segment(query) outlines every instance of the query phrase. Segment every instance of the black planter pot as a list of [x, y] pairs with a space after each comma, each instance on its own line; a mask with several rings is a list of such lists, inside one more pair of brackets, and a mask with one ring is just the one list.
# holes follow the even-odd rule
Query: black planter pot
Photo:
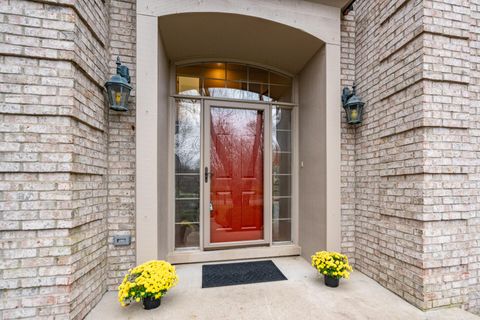
[[154, 309], [160, 306], [161, 302], [161, 298], [155, 299], [155, 297], [145, 297], [147, 298], [143, 298], [143, 302], [144, 308], [145, 310], [149, 310]]
[[326, 286], [331, 287], [338, 287], [339, 285], [339, 280], [341, 280], [337, 278], [333, 278], [326, 275], [324, 275], [324, 281]]

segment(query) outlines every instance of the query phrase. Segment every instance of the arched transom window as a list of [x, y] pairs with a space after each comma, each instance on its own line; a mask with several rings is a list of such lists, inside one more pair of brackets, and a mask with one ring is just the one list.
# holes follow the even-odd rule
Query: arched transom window
[[176, 67], [176, 93], [181, 95], [194, 96], [206, 96], [211, 97], [272, 102], [292, 102], [292, 78], [286, 75], [270, 70], [254, 66], [239, 63], [221, 62], [206, 62], [186, 65], [180, 65]]

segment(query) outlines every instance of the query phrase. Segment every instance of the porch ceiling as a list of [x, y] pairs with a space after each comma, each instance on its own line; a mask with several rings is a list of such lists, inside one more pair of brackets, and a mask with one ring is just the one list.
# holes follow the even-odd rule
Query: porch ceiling
[[297, 74], [324, 43], [311, 35], [300, 30], [267, 20], [241, 15], [217, 13], [185, 13], [163, 16], [159, 18], [159, 27], [167, 56], [173, 61], [179, 61], [193, 59], [209, 59], [214, 58], [239, 60], [258, 63], [277, 68], [293, 74]]

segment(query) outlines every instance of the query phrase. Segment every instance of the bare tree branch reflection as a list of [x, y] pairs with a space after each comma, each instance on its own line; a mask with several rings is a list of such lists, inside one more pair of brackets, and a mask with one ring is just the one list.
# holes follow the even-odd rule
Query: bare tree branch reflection
[[177, 172], [191, 173], [198, 172], [199, 174], [200, 164], [200, 103], [195, 100], [182, 100], [177, 106], [177, 116], [175, 138], [175, 148], [176, 166]]
[[[250, 232], [252, 239], [258, 239], [262, 237], [263, 223], [263, 111], [227, 108], [220, 108], [212, 107], [211, 112], [211, 166], [213, 175], [211, 186], [211, 197], [214, 209], [212, 213], [212, 230], [221, 229], [219, 237], [230, 241], [237, 240], [245, 240], [245, 236], [238, 235], [238, 231]], [[224, 232], [231, 232], [233, 235], [226, 236]]]

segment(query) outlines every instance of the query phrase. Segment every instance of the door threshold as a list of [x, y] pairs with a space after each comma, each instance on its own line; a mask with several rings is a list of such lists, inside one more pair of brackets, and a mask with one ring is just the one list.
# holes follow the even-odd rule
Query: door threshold
[[269, 243], [262, 240], [263, 241], [255, 242], [250, 242], [247, 244], [235, 244], [229, 245], [229, 243], [222, 243], [216, 246], [212, 246], [206, 247], [203, 248], [204, 251], [221, 250], [227, 250], [243, 248], [264, 247], [269, 247]]
[[253, 247], [203, 251], [175, 251], [168, 254], [166, 260], [171, 263], [177, 264], [205, 262], [222, 261], [248, 259], [265, 258], [274, 257], [293, 256], [301, 254], [301, 247], [297, 245], [291, 244], [289, 245], [281, 245], [265, 247]]

